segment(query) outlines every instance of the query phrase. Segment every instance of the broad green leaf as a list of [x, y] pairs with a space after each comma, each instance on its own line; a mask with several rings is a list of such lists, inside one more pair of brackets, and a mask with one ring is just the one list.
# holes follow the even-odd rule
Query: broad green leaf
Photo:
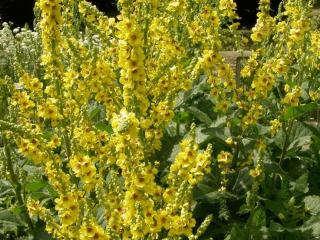
[[192, 116], [191, 117], [191, 113], [183, 111], [180, 111], [176, 113], [173, 120], [176, 122], [181, 123], [185, 123], [191, 120]]
[[36, 192], [42, 189], [46, 186], [47, 186], [47, 182], [39, 180], [40, 181], [36, 181], [30, 182], [26, 184], [25, 183], [25, 187], [26, 191], [31, 192]]
[[308, 173], [302, 174], [299, 178], [294, 181], [291, 181], [290, 183], [292, 192], [293, 191], [295, 191], [303, 193], [307, 193], [309, 190]]
[[246, 240], [250, 239], [248, 229], [244, 227], [242, 227], [238, 225], [233, 225], [230, 235], [225, 238], [225, 240]]
[[32, 175], [32, 174], [43, 173], [42, 168], [43, 167], [39, 167], [31, 165], [25, 165], [21, 168], [27, 172]]
[[177, 144], [173, 146], [170, 156], [168, 157], [168, 161], [170, 162], [174, 162], [175, 158], [180, 151], [180, 147], [179, 144]]
[[205, 145], [209, 143], [212, 143], [215, 147], [216, 150], [226, 149], [230, 149], [230, 147], [225, 141], [226, 138], [227, 140], [227, 137], [224, 131], [224, 128], [211, 128], [213, 127], [207, 128], [200, 127], [196, 129], [196, 142], [201, 145]]
[[255, 209], [252, 215], [251, 220], [253, 222], [251, 222], [254, 227], [261, 227], [266, 226], [266, 214], [265, 210], [261, 207], [259, 207]]
[[213, 122], [212, 121], [211, 119], [207, 114], [195, 107], [191, 106], [192, 107], [188, 107], [187, 110], [196, 118], [201, 122], [206, 124], [209, 125]]
[[101, 207], [98, 207], [96, 210], [96, 218], [99, 224], [103, 226], [104, 227], [106, 226], [105, 217], [105, 208]]
[[320, 139], [320, 128], [319, 128], [315, 126], [311, 123], [300, 122], [304, 125], [304, 126], [310, 130], [314, 135], [315, 136], [319, 139]]
[[59, 195], [54, 189], [52, 186], [48, 184], [47, 187], [48, 192], [52, 198], [55, 198], [59, 196]]
[[237, 199], [237, 196], [231, 193], [227, 192], [217, 191], [213, 191], [215, 192], [211, 192], [204, 195], [196, 196], [196, 200], [203, 200], [207, 202], [212, 204], [213, 203], [219, 203], [221, 199]]
[[107, 123], [103, 122], [97, 122], [95, 125], [95, 127], [101, 131], [105, 131], [109, 133], [112, 133], [113, 131], [111, 125]]
[[257, 127], [259, 135], [264, 135], [269, 134], [270, 130], [270, 127], [268, 126], [264, 126], [260, 124], [257, 124]]
[[96, 119], [101, 111], [102, 110], [98, 107], [93, 108], [91, 111], [90, 110], [88, 116], [90, 120], [92, 120]]
[[194, 197], [196, 198], [197, 196], [204, 195], [210, 192], [211, 192], [213, 187], [206, 184], [200, 183], [199, 183], [194, 190]]
[[265, 208], [273, 213], [273, 215], [277, 215], [276, 216], [284, 210], [284, 206], [282, 201], [281, 198], [278, 198], [274, 200], [268, 200], [264, 201]]
[[249, 174], [249, 170], [248, 168], [244, 168], [240, 170], [238, 176], [234, 185], [232, 189], [234, 191], [238, 193], [245, 193], [251, 189], [252, 183], [253, 182], [252, 178]]
[[222, 116], [224, 117], [219, 117], [209, 126], [212, 128], [220, 128], [224, 126], [226, 124], [227, 118], [226, 116]]
[[316, 103], [311, 103], [307, 104], [298, 106], [292, 106], [287, 108], [283, 116], [283, 119], [286, 121], [293, 119], [296, 119], [305, 116], [307, 116], [307, 114], [319, 108], [319, 105]]
[[[297, 151], [305, 151], [309, 149], [311, 144], [311, 138], [312, 132], [302, 124], [299, 122], [294, 122], [290, 132], [289, 139], [288, 143], [290, 143], [287, 150], [287, 155], [290, 156], [294, 157], [297, 155]], [[285, 141], [285, 135], [283, 135], [281, 139], [282, 139], [281, 145], [283, 145]], [[283, 146], [280, 147], [283, 148]]]
[[196, 130], [196, 140], [195, 138], [196, 143], [201, 144], [206, 143], [206, 142], [211, 140], [213, 137], [213, 136], [206, 133], [205, 134], [205, 130], [208, 130], [201, 127], [197, 127]]
[[305, 210], [309, 212], [313, 215], [318, 215], [316, 214], [320, 213], [320, 196], [314, 195], [310, 196], [305, 197], [303, 201], [305, 205]]
[[300, 137], [291, 142], [288, 148], [288, 150], [295, 149], [299, 149], [301, 148], [303, 150], [308, 150], [310, 148], [311, 140], [311, 136], [303, 136], [301, 137]]
[[0, 210], [0, 233], [3, 233], [7, 231], [17, 232], [19, 226], [25, 226], [25, 225], [22, 221], [18, 219], [17, 215], [16, 215], [9, 210], [7, 209], [3, 210]]
[[[320, 216], [319, 214], [315, 216], [311, 216], [311, 218], [305, 222], [301, 228], [300, 228], [302, 232], [310, 231], [311, 229], [312, 235], [313, 237], [317, 237], [314, 239], [319, 239], [320, 235]], [[310, 197], [314, 197], [312, 196], [307, 196]]]
[[271, 220], [269, 228], [270, 231], [277, 232], [283, 232], [287, 230], [279, 223], [275, 222]]

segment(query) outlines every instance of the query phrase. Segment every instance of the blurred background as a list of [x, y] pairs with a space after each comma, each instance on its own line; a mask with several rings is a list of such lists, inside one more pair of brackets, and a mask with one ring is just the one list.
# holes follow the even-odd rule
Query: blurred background
[[[23, 26], [27, 24], [32, 27], [34, 17], [33, 13], [33, 9], [35, 0], [0, 0], [0, 22], [13, 22], [14, 26]], [[255, 24], [258, 4], [258, 0], [234, 0], [237, 4], [238, 8], [238, 13], [241, 18], [240, 22], [242, 27], [246, 28], [251, 27]], [[117, 7], [116, 0], [91, 0], [90, 2], [94, 3], [98, 8], [109, 16], [116, 16], [118, 13]], [[279, 4], [282, 0], [271, 0], [273, 9], [272, 14], [276, 14]], [[320, 0], [316, 0], [318, 6], [320, 6]]]

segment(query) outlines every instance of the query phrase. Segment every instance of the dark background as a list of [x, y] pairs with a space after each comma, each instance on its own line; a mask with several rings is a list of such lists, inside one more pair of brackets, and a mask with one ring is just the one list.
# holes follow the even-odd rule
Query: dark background
[[[33, 8], [35, 0], [0, 0], [0, 17], [2, 22], [4, 21], [8, 22], [9, 21], [14, 23], [14, 26], [24, 26], [26, 22], [30, 26], [32, 26], [34, 16], [33, 13]], [[252, 27], [255, 23], [258, 4], [258, 0], [236, 0], [238, 8], [238, 13], [241, 18], [240, 22], [243, 27]], [[116, 4], [116, 0], [91, 0], [98, 8], [100, 10], [104, 12], [109, 16], [116, 16], [118, 13]], [[277, 11], [278, 5], [281, 0], [272, 0], [273, 15]]]

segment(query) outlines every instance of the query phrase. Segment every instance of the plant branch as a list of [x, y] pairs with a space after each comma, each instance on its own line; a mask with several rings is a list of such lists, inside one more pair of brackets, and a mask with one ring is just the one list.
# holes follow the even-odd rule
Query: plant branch
[[291, 120], [289, 124], [289, 126], [287, 130], [286, 132], [285, 130], [285, 140], [282, 151], [281, 156], [279, 161], [279, 165], [281, 168], [281, 164], [282, 165], [288, 149], [289, 145], [289, 139], [291, 132], [293, 126], [294, 120]]
[[2, 134], [2, 138], [4, 145], [4, 152], [6, 163], [6, 167], [9, 171], [10, 179], [14, 188], [15, 193], [18, 204], [23, 207], [23, 211], [22, 212], [26, 220], [30, 233], [34, 236], [35, 236], [33, 223], [28, 213], [22, 197], [21, 188], [22, 188], [20, 183], [19, 180], [15, 174], [12, 161], [11, 154], [11, 150], [8, 142], [4, 134]]

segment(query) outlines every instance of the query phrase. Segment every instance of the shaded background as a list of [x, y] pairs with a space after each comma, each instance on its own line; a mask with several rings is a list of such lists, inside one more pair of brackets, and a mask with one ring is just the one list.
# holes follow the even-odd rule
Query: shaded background
[[[0, 22], [13, 22], [14, 26], [18, 26], [23, 27], [26, 23], [30, 26], [32, 26], [34, 17], [33, 10], [35, 0], [0, 0]], [[87, 0], [90, 2], [94, 3], [98, 8], [109, 16], [116, 16], [118, 13], [117, 9], [116, 0]]]
[[[33, 13], [33, 8], [35, 0], [0, 0], [0, 16], [1, 20], [0, 21], [13, 22], [15, 26], [24, 26], [26, 23], [30, 26], [32, 26], [34, 16]], [[252, 27], [255, 23], [258, 4], [258, 0], [235, 0], [237, 4], [238, 8], [238, 13], [241, 18], [240, 22], [243, 27]], [[116, 0], [91, 0], [90, 2], [94, 3], [98, 8], [109, 16], [116, 16], [118, 13], [116, 4]], [[272, 4], [273, 14], [275, 14], [279, 4], [280, 0], [272, 0]]]

